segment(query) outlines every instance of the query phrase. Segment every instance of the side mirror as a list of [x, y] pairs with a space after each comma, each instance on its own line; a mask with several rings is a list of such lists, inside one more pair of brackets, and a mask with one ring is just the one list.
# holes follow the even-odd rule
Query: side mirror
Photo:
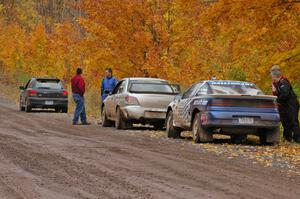
[[21, 90], [25, 90], [25, 87], [24, 86], [20, 86], [19, 89]]
[[180, 94], [181, 92], [181, 88], [179, 84], [172, 84], [171, 86], [174, 91], [176, 94]]
[[108, 90], [104, 90], [104, 94], [110, 95], [108, 94], [112, 93]]

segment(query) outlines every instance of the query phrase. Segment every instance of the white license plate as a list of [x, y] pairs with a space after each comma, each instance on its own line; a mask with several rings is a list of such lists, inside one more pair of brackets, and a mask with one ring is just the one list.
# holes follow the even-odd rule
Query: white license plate
[[240, 117], [239, 119], [238, 117], [238, 122], [241, 124], [254, 124], [254, 118], [248, 117]]
[[45, 105], [53, 105], [55, 103], [52, 101], [45, 101]]
[[166, 113], [162, 112], [156, 112], [152, 111], [154, 112], [148, 111], [146, 112], [145, 113], [145, 118], [153, 118], [164, 119], [166, 117]]

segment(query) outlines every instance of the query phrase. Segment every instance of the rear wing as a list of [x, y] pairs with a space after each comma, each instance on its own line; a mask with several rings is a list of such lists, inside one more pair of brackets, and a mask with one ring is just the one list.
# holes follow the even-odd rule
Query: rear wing
[[211, 95], [207, 95], [213, 98], [225, 98], [242, 99], [259, 99], [272, 100], [276, 100], [277, 98], [276, 96], [268, 95], [240, 95], [232, 94], [234, 95], [222, 94], [209, 94]]

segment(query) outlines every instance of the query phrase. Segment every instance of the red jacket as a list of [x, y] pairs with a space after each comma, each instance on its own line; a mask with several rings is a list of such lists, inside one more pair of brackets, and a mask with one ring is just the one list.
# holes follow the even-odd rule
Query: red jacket
[[71, 82], [72, 86], [72, 92], [74, 93], [81, 94], [79, 95], [83, 96], [85, 92], [85, 84], [84, 80], [81, 75], [76, 75], [72, 78]]

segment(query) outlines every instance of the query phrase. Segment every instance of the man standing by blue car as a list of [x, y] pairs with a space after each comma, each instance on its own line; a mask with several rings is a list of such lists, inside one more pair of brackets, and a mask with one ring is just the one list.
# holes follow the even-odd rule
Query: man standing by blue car
[[112, 92], [116, 85], [117, 85], [118, 81], [114, 76], [113, 78], [113, 73], [111, 68], [106, 68], [105, 73], [105, 77], [102, 81], [101, 88], [101, 96], [102, 104], [103, 102], [109, 94], [110, 93]]
[[78, 123], [79, 117], [80, 117], [82, 125], [87, 125], [91, 124], [87, 122], [86, 114], [85, 109], [84, 95], [85, 91], [85, 83], [83, 77], [81, 76], [82, 72], [82, 70], [81, 68], [77, 68], [76, 75], [72, 78], [71, 82], [72, 88], [73, 98], [76, 104], [76, 108], [74, 113], [73, 124], [74, 125], [78, 125]]

